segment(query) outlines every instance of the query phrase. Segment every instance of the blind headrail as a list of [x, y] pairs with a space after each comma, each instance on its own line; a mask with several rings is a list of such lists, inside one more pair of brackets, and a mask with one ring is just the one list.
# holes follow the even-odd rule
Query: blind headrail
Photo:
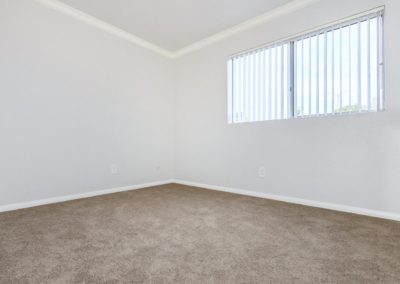
[[316, 34], [323, 33], [328, 30], [332, 30], [349, 25], [354, 22], [366, 20], [370, 18], [378, 16], [383, 15], [386, 6], [380, 6], [375, 8], [335, 21], [322, 25], [312, 29], [306, 30], [290, 36], [283, 38], [277, 40], [270, 43], [260, 45], [255, 47], [240, 51], [236, 53], [229, 56], [230, 59], [234, 58], [239, 57], [248, 53], [264, 49], [273, 47], [279, 45], [305, 37]]

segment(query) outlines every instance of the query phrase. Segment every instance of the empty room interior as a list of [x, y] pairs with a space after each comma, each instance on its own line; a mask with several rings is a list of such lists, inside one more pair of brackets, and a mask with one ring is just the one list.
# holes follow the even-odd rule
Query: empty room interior
[[400, 79], [398, 70], [400, 63], [400, 0], [21, 0], [0, 0], [0, 283], [400, 283]]

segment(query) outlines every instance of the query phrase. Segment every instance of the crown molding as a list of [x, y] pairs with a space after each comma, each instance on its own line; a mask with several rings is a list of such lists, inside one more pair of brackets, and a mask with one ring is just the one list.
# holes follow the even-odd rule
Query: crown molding
[[87, 14], [81, 11], [63, 3], [57, 0], [32, 0], [43, 5], [47, 7], [79, 20], [99, 29], [114, 35], [125, 40], [161, 55], [172, 59], [172, 52], [147, 41], [124, 30], [116, 27], [93, 16]]
[[109, 33], [168, 58], [173, 59], [186, 55], [239, 33], [256, 27], [275, 19], [320, 1], [321, 0], [294, 0], [286, 4], [272, 10], [266, 13], [251, 19], [201, 40], [175, 51], [170, 51], [145, 40], [122, 29], [114, 26], [97, 18], [72, 7], [57, 0], [32, 0], [38, 3], [88, 24], [99, 29]]
[[173, 51], [172, 58], [177, 58], [193, 52], [215, 43], [239, 33], [256, 27], [264, 24], [274, 19], [311, 5], [320, 1], [321, 0], [295, 0], [288, 3], [263, 14], [241, 23], [237, 25], [220, 32], [196, 42], [174, 52]]

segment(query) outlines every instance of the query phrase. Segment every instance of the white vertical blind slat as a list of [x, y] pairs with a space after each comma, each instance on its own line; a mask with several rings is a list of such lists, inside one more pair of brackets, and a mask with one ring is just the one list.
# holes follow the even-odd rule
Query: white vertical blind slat
[[340, 28], [340, 61], [339, 59], [340, 65], [339, 69], [340, 71], [340, 84], [339, 82], [340, 90], [340, 98], [339, 96], [340, 111], [338, 112], [342, 113], [343, 109], [343, 92], [344, 88], [343, 83], [343, 36], [343, 28]]
[[348, 50], [349, 58], [348, 62], [349, 64], [348, 69], [349, 67], [349, 95], [348, 93], [349, 100], [348, 98], [349, 104], [349, 109], [351, 109], [352, 105], [352, 53], [351, 55], [352, 49], [352, 43], [351, 30], [351, 26], [349, 26], [348, 29], [349, 29], [348, 34]]
[[272, 118], [272, 49], [269, 49], [269, 53], [268, 72], [268, 120], [271, 120]]
[[381, 97], [380, 92], [381, 94], [380, 75], [380, 66], [381, 62], [380, 53], [380, 38], [381, 34], [380, 29], [380, 21], [378, 18], [377, 23], [377, 64], [377, 105], [377, 110], [380, 110], [381, 108]]
[[281, 75], [280, 80], [281, 90], [280, 88], [281, 93], [280, 108], [281, 108], [280, 115], [280, 119], [284, 119], [285, 118], [284, 113], [284, 70], [285, 72], [284, 63], [284, 45], [282, 45], [280, 49], [281, 49], [281, 62], [280, 66], [281, 70]]
[[362, 23], [358, 22], [357, 27], [358, 32], [357, 41], [358, 41], [357, 46], [358, 47], [357, 54], [357, 80], [358, 84], [357, 88], [358, 94], [358, 112], [361, 112], [362, 110], [362, 99], [361, 80], [361, 65], [362, 61], [361, 54], [361, 24]]
[[275, 53], [274, 60], [275, 65], [274, 68], [274, 76], [275, 80], [274, 85], [274, 119], [278, 119], [278, 100], [279, 96], [278, 91], [278, 49], [275, 45], [274, 49]]
[[261, 72], [262, 56], [262, 51], [258, 51], [257, 70], [257, 106], [256, 104], [257, 111], [256, 120], [258, 121], [262, 119], [261, 116], [261, 108], [262, 104], [261, 91], [262, 78], [261, 76], [262, 70]]
[[287, 55], [286, 53], [287, 61], [287, 116], [288, 118], [292, 117], [291, 110], [291, 98], [292, 94], [291, 87], [291, 54], [290, 56], [291, 50], [291, 44], [288, 44], [287, 47]]
[[241, 123], [243, 120], [244, 107], [245, 89], [245, 68], [244, 70], [245, 64], [245, 60], [243, 56], [240, 59], [240, 96], [238, 101], [240, 105], [239, 104], [238, 111], [238, 118]]
[[324, 114], [327, 114], [327, 103], [328, 99], [327, 95], [328, 91], [328, 84], [327, 86], [328, 78], [328, 59], [327, 50], [328, 52], [327, 45], [327, 32], [325, 32], [324, 35]]
[[312, 81], [312, 62], [311, 58], [312, 58], [311, 48], [312, 44], [311, 37], [309, 39], [309, 85], [308, 83], [309, 91], [309, 99], [308, 97], [309, 103], [309, 115], [313, 114], [312, 113], [312, 85], [311, 87]]
[[252, 106], [252, 114], [251, 121], [256, 121], [258, 120], [257, 115], [257, 107], [258, 103], [257, 98], [258, 94], [257, 83], [258, 79], [257, 68], [257, 58], [258, 52], [256, 51], [253, 56], [253, 84], [252, 99], [253, 97]]
[[371, 29], [371, 21], [372, 20], [368, 19], [367, 26], [367, 110], [370, 111], [371, 111], [371, 33], [370, 35]]
[[320, 72], [319, 74], [320, 68], [320, 50], [319, 35], [317, 35], [316, 38], [316, 112], [317, 116], [320, 112], [319, 110], [320, 108]]
[[331, 60], [331, 93], [332, 91], [331, 101], [332, 107], [331, 105], [332, 115], [335, 111], [335, 30], [333, 30], [332, 33], [332, 43], [331, 47], [332, 51]]
[[[293, 81], [294, 87], [293, 85], [294, 91], [293, 89], [294, 95], [293, 106], [294, 112], [294, 116], [298, 115], [297, 114], [298, 102], [298, 87], [297, 89], [298, 76], [297, 63], [298, 62], [294, 61], [294, 66], [293, 68], [294, 72], [293, 77], [294, 75]], [[295, 57], [296, 56], [298, 51], [298, 42], [296, 42], [293, 47], [294, 51], [293, 53]]]
[[227, 66], [227, 71], [229, 80], [227, 82], [228, 96], [227, 115], [229, 124], [230, 123], [234, 121], [233, 118], [234, 109], [233, 104], [233, 99], [235, 90], [233, 88], [233, 84], [237, 83], [236, 82], [233, 78], [235, 75], [233, 69], [234, 62], [233, 60], [229, 60]]
[[263, 120], [266, 120], [267, 118], [267, 94], [266, 85], [267, 81], [266, 77], [267, 73], [266, 71], [267, 67], [266, 62], [267, 58], [267, 54], [265, 48], [263, 51], [263, 65], [262, 63], [263, 69], [263, 103], [262, 107], [263, 111]]
[[301, 94], [301, 114], [299, 115], [303, 116], [304, 115], [305, 101], [305, 82], [304, 78], [305, 68], [304, 57], [305, 59], [304, 48], [304, 39], [302, 39], [301, 42], [302, 43], [301, 48], [301, 62], [302, 66], [301, 71], [301, 82], [302, 87]]

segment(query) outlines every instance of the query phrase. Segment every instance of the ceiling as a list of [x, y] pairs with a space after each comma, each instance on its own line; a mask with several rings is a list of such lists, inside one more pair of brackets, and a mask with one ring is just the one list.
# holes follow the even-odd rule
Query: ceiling
[[268, 12], [291, 1], [292, 0], [59, 0], [62, 2], [74, 8], [84, 12], [143, 39], [170, 51], [175, 51], [257, 16]]

